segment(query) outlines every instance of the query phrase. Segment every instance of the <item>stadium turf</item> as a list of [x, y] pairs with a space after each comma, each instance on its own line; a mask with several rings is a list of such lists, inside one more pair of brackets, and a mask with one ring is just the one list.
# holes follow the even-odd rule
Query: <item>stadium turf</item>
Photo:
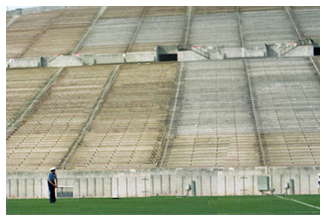
[[55, 204], [50, 204], [48, 199], [6, 199], [6, 215], [66, 215], [72, 214], [77, 215], [169, 215], [260, 215], [320, 215], [320, 195], [292, 195], [279, 197], [273, 196], [231, 196], [209, 197], [186, 197], [181, 198], [175, 197], [163, 197], [131, 198], [121, 198], [117, 199], [107, 198], [93, 198], [71, 199], [58, 199]]

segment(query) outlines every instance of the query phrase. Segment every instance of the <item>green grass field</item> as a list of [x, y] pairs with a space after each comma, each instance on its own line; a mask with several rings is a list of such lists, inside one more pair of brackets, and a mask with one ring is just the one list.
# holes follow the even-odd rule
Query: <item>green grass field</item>
[[291, 195], [289, 196], [281, 196], [282, 198], [274, 196], [231, 196], [209, 197], [188, 197], [184, 198], [170, 197], [125, 198], [114, 199], [110, 198], [94, 198], [72, 199], [58, 199], [55, 204], [50, 204], [48, 199], [6, 199], [6, 214], [9, 215], [71, 215], [163, 215], [320, 215], [320, 195]]

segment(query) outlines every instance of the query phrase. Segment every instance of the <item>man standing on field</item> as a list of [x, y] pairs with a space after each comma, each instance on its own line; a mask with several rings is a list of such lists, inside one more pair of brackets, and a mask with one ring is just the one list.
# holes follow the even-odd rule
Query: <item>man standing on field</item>
[[50, 193], [50, 203], [54, 203], [56, 200], [55, 192], [55, 188], [57, 187], [58, 182], [57, 177], [55, 173], [55, 169], [57, 168], [53, 167], [50, 171], [51, 171], [48, 176], [48, 185]]

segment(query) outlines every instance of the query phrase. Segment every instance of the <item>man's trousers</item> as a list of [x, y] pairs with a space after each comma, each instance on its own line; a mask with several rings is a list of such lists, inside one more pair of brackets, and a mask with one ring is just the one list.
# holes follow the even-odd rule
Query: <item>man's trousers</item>
[[56, 200], [55, 192], [55, 188], [56, 187], [52, 186], [49, 182], [48, 185], [50, 193], [50, 203], [54, 203]]

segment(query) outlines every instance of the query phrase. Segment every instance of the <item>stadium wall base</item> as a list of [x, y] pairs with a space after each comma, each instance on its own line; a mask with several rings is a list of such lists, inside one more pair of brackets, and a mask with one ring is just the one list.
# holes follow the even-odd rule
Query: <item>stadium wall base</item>
[[[274, 194], [283, 194], [286, 192], [285, 185], [293, 179], [295, 184], [294, 189], [296, 194], [319, 194], [318, 181], [318, 175], [320, 172], [320, 167], [252, 167], [250, 168], [234, 168], [220, 169], [216, 168], [206, 169], [187, 169], [165, 168], [137, 169], [97, 171], [87, 171], [57, 170], [60, 186], [68, 186], [73, 193], [73, 198], [96, 197], [120, 198], [127, 197], [171, 196], [184, 196], [193, 194], [186, 192], [194, 180], [196, 184], [196, 196], [257, 195], [262, 195], [257, 186], [257, 176], [268, 176], [270, 181], [270, 189], [275, 189]], [[48, 198], [47, 176], [49, 172], [7, 172], [6, 177], [6, 198]], [[271, 192], [263, 192], [267, 194], [271, 194]]]

